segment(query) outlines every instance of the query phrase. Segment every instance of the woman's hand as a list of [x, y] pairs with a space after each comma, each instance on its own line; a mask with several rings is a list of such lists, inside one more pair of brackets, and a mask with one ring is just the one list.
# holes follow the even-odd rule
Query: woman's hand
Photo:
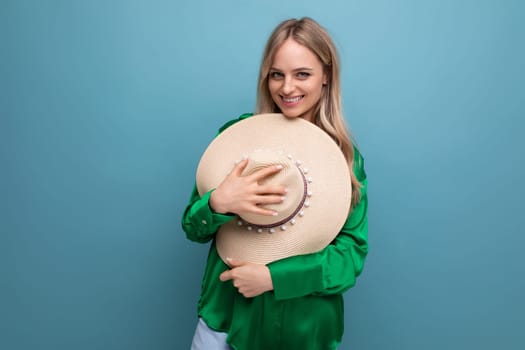
[[278, 215], [275, 211], [260, 207], [260, 205], [273, 204], [281, 203], [285, 199], [286, 187], [277, 185], [266, 185], [259, 183], [264, 179], [280, 171], [283, 166], [271, 166], [258, 170], [251, 174], [246, 176], [241, 176], [249, 161], [245, 159], [235, 166], [228, 176], [222, 182], [212, 193], [209, 202], [211, 208], [218, 213], [233, 213], [241, 216], [247, 213], [263, 215]]
[[224, 272], [220, 275], [220, 280], [224, 282], [231, 280], [233, 284], [244, 297], [249, 298], [255, 297], [267, 291], [273, 290], [273, 284], [268, 266], [258, 264], [236, 261], [232, 259], [227, 259], [227, 262], [231, 269]]

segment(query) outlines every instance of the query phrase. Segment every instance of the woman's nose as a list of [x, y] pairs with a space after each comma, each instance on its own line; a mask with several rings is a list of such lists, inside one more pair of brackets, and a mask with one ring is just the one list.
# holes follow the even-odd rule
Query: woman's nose
[[295, 87], [294, 84], [293, 79], [286, 77], [283, 81], [282, 91], [284, 95], [288, 95], [293, 92]]

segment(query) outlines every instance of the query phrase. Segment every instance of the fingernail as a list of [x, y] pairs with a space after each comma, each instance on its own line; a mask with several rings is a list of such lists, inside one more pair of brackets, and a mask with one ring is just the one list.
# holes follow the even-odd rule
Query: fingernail
[[277, 216], [278, 214], [278, 212], [274, 211], [272, 214], [272, 216]]
[[280, 169], [279, 170], [283, 168], [283, 166], [281, 165], [276, 165], [276, 169]]
[[283, 201], [287, 198], [284, 196], [283, 196], [281, 197], [281, 201]]
[[288, 188], [285, 188], [284, 191], [286, 193], [288, 193]]
[[247, 156], [246, 154], [242, 156], [242, 160], [244, 160], [248, 159], [248, 154]]
[[233, 259], [229, 257], [226, 258], [227, 261], [231, 261]]

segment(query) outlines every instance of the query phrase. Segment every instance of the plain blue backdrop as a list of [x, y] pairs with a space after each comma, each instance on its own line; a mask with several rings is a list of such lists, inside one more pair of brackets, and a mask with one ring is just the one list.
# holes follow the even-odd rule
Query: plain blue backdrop
[[208, 246], [186, 241], [179, 221], [190, 193], [198, 159], [222, 122], [253, 110], [258, 69], [264, 43], [274, 26], [288, 17], [312, 16], [329, 30], [340, 50], [345, 114], [365, 158], [369, 182], [370, 257], [356, 287], [346, 293], [346, 330], [341, 349], [377, 350], [456, 349], [525, 349], [525, 294], [524, 165], [525, 63], [523, 2], [507, 0], [238, 1], [52, 1], [0, 0], [0, 348], [5, 350], [64, 349], [188, 349], [196, 322], [196, 305]]

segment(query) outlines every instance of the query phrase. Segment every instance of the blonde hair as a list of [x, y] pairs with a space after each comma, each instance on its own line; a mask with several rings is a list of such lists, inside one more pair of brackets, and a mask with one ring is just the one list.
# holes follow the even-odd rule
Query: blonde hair
[[354, 150], [342, 111], [338, 56], [336, 48], [327, 31], [311, 18], [305, 17], [300, 19], [289, 19], [280, 23], [272, 33], [266, 45], [260, 69], [257, 91], [257, 113], [276, 113], [281, 112], [273, 100], [268, 87], [269, 73], [275, 53], [286, 40], [290, 38], [312, 51], [318, 58], [322, 64], [328, 80], [326, 85], [324, 85], [319, 102], [315, 108], [313, 116], [313, 123], [320, 127], [338, 144], [346, 159], [350, 170], [352, 186], [352, 208], [360, 201], [361, 185], [353, 172]]

